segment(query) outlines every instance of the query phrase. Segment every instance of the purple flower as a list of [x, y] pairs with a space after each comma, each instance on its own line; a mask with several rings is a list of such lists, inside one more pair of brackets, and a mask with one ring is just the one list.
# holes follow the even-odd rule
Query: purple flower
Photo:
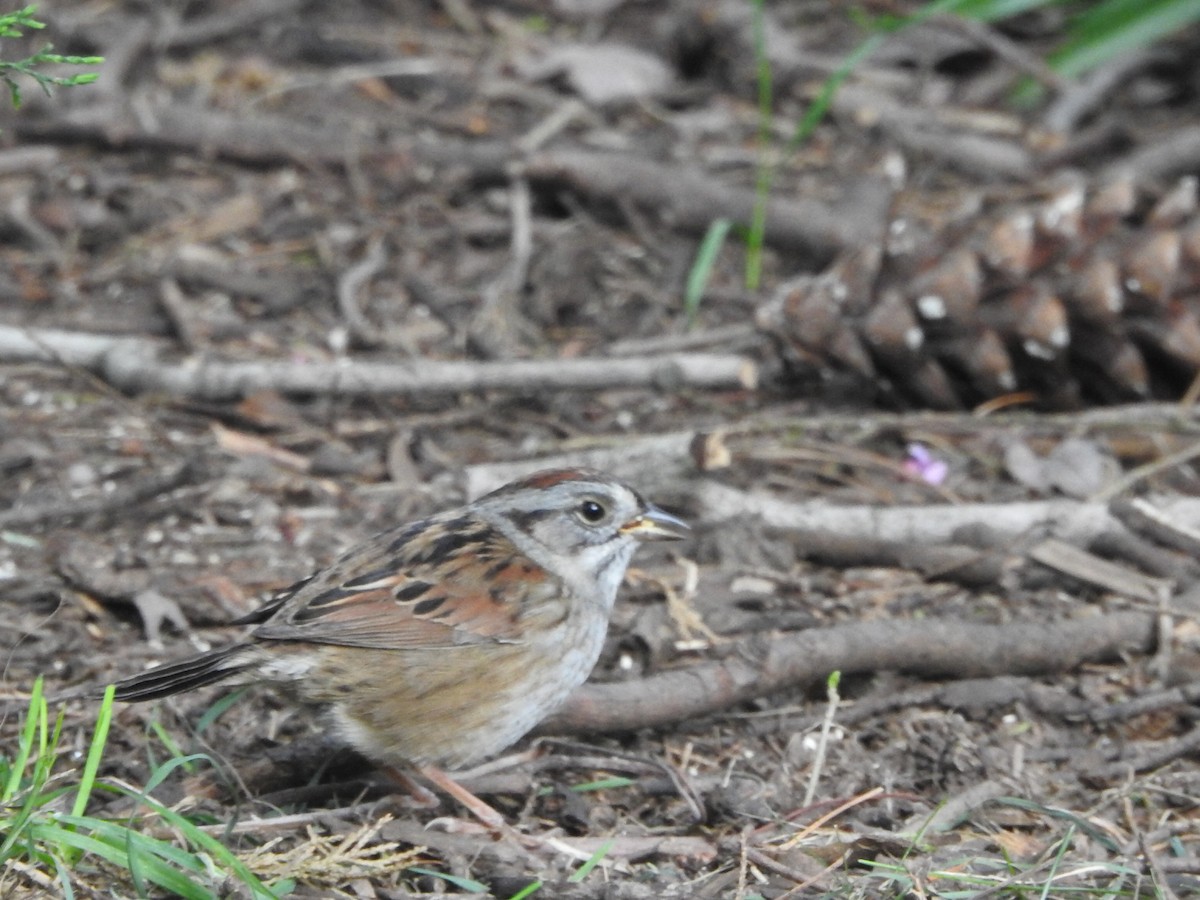
[[948, 475], [948, 466], [945, 461], [935, 457], [925, 445], [913, 442], [906, 447], [908, 455], [903, 464], [903, 469], [909, 476], [923, 481], [931, 485], [941, 485]]

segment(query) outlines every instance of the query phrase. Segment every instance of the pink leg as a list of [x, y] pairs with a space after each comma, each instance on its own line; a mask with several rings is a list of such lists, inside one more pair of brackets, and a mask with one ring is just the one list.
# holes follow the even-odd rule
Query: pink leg
[[395, 781], [401, 789], [410, 795], [413, 808], [422, 809], [436, 809], [440, 804], [439, 797], [413, 778], [401, 768], [393, 766], [387, 766], [382, 768], [391, 779]]
[[445, 771], [433, 766], [424, 766], [417, 769], [420, 774], [459, 803], [492, 831], [506, 833], [511, 830], [500, 813], [484, 801], [473, 794], [453, 779]]

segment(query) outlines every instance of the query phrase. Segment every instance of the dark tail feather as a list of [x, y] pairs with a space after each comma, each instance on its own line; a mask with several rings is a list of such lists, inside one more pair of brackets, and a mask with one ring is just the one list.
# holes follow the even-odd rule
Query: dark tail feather
[[253, 654], [245, 654], [246, 644], [231, 646], [173, 663], [163, 665], [115, 683], [115, 699], [134, 702], [156, 699], [218, 682], [253, 666]]

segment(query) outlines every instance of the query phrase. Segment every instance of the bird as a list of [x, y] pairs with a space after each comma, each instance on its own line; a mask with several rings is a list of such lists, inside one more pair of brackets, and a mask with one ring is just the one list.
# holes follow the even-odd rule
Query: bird
[[114, 699], [133, 702], [156, 699], [213, 684], [281, 683], [302, 701], [324, 707], [334, 737], [396, 774], [415, 769], [492, 825], [498, 814], [455, 782], [445, 771], [466, 768], [504, 751], [551, 713], [588, 677], [602, 650], [614, 602], [635, 549], [641, 542], [683, 539], [691, 529], [682, 520], [652, 504], [628, 484], [595, 469], [547, 469], [508, 484], [461, 507], [383, 531], [269, 599], [263, 606], [231, 624], [253, 626], [243, 640], [181, 661], [166, 664], [115, 682]]

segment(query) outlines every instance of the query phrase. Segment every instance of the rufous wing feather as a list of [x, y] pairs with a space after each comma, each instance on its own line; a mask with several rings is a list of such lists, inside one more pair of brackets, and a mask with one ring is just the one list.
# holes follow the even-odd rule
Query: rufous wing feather
[[485, 642], [516, 642], [521, 636], [520, 617], [532, 606], [548, 603], [564, 592], [559, 580], [520, 554], [508, 539], [485, 523], [461, 516], [430, 521], [422, 531], [386, 532], [326, 570], [288, 590], [284, 599], [270, 602], [273, 614], [252, 633], [255, 639], [266, 641], [300, 641], [378, 649], [444, 649]]

